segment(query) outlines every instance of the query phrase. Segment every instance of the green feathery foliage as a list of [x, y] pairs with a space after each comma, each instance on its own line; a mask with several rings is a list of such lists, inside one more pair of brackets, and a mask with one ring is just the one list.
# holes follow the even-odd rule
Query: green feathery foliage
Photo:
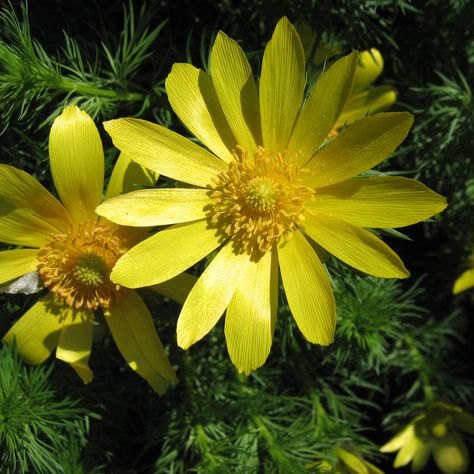
[[58, 400], [49, 380], [53, 366], [28, 368], [23, 365], [14, 349], [4, 346], [0, 351], [0, 452], [1, 472], [7, 474], [21, 474], [30, 472], [45, 473], [55, 473], [62, 472], [58, 454], [68, 451], [71, 446], [81, 447], [86, 444], [89, 425], [89, 413], [78, 405], [79, 401], [68, 398]]

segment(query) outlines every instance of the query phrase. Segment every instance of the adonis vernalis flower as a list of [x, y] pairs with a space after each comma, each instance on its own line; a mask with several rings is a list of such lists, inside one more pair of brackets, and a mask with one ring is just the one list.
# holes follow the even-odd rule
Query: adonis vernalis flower
[[[104, 179], [104, 159], [101, 139], [92, 118], [75, 106], [68, 106], [54, 122], [49, 139], [50, 162], [53, 179], [62, 204], [30, 175], [9, 165], [0, 165], [0, 241], [25, 248], [0, 252], [0, 284], [36, 271], [49, 292], [19, 319], [3, 338], [8, 343], [16, 342], [19, 353], [30, 363], [39, 364], [48, 358], [56, 347], [56, 357], [70, 364], [85, 383], [91, 382], [93, 374], [88, 364], [97, 309], [102, 309], [109, 328], [118, 348], [131, 367], [147, 381], [158, 392], [163, 392], [169, 381], [175, 380], [175, 375], [158, 336], [146, 305], [138, 294], [110, 281], [109, 274], [117, 259], [139, 240], [136, 229], [118, 226], [95, 214], [94, 209], [101, 202]], [[122, 154], [116, 165], [106, 192], [106, 197], [112, 197], [124, 191], [132, 189], [131, 182], [150, 185], [154, 183], [153, 175], [130, 161]], [[174, 286], [189, 287], [189, 279], [184, 276], [162, 288], [162, 293], [176, 293]]]
[[175, 64], [166, 81], [166, 88], [171, 105], [182, 121], [210, 151], [163, 127], [146, 121], [130, 118], [109, 121], [104, 125], [117, 147], [142, 165], [191, 186], [167, 189], [146, 189], [111, 199], [98, 207], [98, 213], [119, 224], [135, 226], [172, 225], [137, 245], [118, 260], [111, 274], [112, 281], [131, 288], [157, 284], [173, 277], [216, 250], [217, 254], [192, 289], [184, 305], [177, 324], [178, 345], [186, 349], [207, 334], [226, 310], [225, 333], [230, 357], [239, 370], [248, 373], [265, 362], [271, 347], [278, 301], [278, 266], [290, 309], [300, 330], [310, 342], [327, 346], [333, 341], [335, 326], [335, 303], [328, 276], [313, 246], [314, 241], [337, 257], [361, 271], [384, 278], [403, 278], [409, 275], [398, 256], [367, 228], [406, 226], [427, 218], [445, 208], [445, 199], [414, 180], [395, 177], [353, 178], [386, 159], [404, 139], [413, 121], [408, 113], [379, 114], [361, 119], [329, 143], [322, 146], [337, 120], [351, 92], [358, 55], [354, 52], [334, 63], [318, 80], [308, 99], [304, 101], [305, 73], [303, 48], [294, 27], [283, 17], [265, 50], [258, 90], [245, 54], [236, 42], [219, 31], [212, 52], [209, 74], [188, 64]]
[[439, 469], [445, 474], [454, 474], [466, 472], [469, 466], [469, 452], [459, 431], [463, 431], [470, 434], [474, 434], [474, 417], [458, 407], [441, 402], [436, 402], [425, 411], [412, 420], [405, 428], [379, 450], [385, 453], [398, 451], [397, 455], [393, 464], [395, 468], [401, 467], [411, 463], [411, 472], [421, 471], [428, 462], [430, 455], [432, 455]]

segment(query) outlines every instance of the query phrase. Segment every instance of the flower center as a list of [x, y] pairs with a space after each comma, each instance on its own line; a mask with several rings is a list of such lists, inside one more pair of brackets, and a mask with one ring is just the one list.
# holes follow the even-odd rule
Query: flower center
[[256, 212], [270, 212], [274, 210], [277, 202], [278, 192], [276, 185], [269, 179], [265, 177], [257, 177], [250, 180], [246, 187], [244, 198], [247, 204], [251, 207], [253, 207]]
[[83, 308], [94, 309], [101, 307], [108, 308], [123, 289], [110, 281], [109, 275], [118, 258], [125, 253], [128, 249], [123, 238], [118, 235], [118, 226], [95, 223], [87, 223], [82, 226], [72, 228], [66, 233], [54, 235], [51, 241], [40, 249], [38, 255], [38, 271], [44, 283], [54, 295], [70, 306], [79, 309]]
[[228, 170], [217, 177], [211, 188], [211, 196], [216, 202], [209, 212], [209, 218], [213, 226], [217, 227], [226, 236], [232, 238], [234, 247], [237, 252], [246, 252], [258, 258], [271, 249], [276, 241], [289, 238], [298, 224], [304, 220], [305, 203], [314, 197], [314, 190], [304, 185], [298, 177], [298, 169], [291, 161], [286, 159], [286, 153], [271, 153], [260, 146], [252, 158], [242, 147], [238, 147], [234, 152], [235, 160], [230, 164]]

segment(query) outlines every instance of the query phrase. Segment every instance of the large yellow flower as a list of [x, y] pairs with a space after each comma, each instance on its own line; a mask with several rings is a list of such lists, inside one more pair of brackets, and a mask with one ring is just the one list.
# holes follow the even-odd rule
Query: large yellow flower
[[[103, 310], [106, 321], [119, 350], [132, 368], [150, 383], [155, 391], [163, 393], [169, 381], [175, 380], [175, 374], [167, 358], [146, 305], [138, 294], [111, 282], [109, 274], [117, 259], [139, 240], [137, 230], [118, 226], [96, 215], [94, 209], [101, 202], [104, 179], [104, 159], [102, 145], [98, 131], [91, 118], [77, 107], [70, 106], [54, 121], [49, 138], [50, 164], [54, 182], [62, 204], [29, 174], [11, 166], [0, 164], [0, 241], [25, 248], [0, 252], [0, 283], [8, 282], [36, 270], [49, 292], [18, 320], [3, 339], [10, 344], [15, 340], [20, 354], [31, 364], [43, 363], [56, 347], [56, 357], [70, 364], [86, 384], [92, 380], [92, 373], [88, 365], [97, 308]], [[146, 172], [138, 165], [132, 163], [122, 154], [116, 165], [106, 192], [107, 198], [132, 189], [131, 183], [154, 184], [153, 173]], [[176, 285], [189, 286], [189, 280], [185, 275], [161, 288], [162, 293], [176, 294]]]
[[178, 344], [185, 349], [207, 334], [226, 310], [225, 333], [230, 357], [239, 370], [248, 373], [265, 362], [271, 347], [278, 301], [278, 265], [290, 309], [300, 330], [310, 342], [327, 346], [333, 341], [335, 326], [335, 304], [328, 276], [315, 251], [314, 242], [357, 269], [380, 277], [403, 278], [409, 275], [398, 256], [367, 228], [407, 226], [443, 210], [445, 199], [412, 179], [393, 177], [352, 178], [385, 160], [405, 137], [412, 123], [412, 117], [406, 113], [380, 114], [362, 119], [323, 147], [323, 142], [336, 122], [351, 91], [357, 59], [356, 52], [338, 61], [320, 77], [308, 99], [304, 101], [305, 78], [304, 55], [300, 40], [293, 26], [283, 17], [265, 50], [258, 90], [245, 54], [236, 42], [220, 31], [212, 49], [210, 75], [188, 64], [175, 64], [166, 81], [166, 88], [172, 107], [183, 122], [210, 151], [163, 127], [146, 121], [128, 118], [109, 121], [105, 125], [116, 146], [142, 165], [191, 186], [168, 189], [149, 189], [114, 198], [99, 206], [98, 213], [122, 225], [148, 226], [174, 224], [139, 244], [118, 260], [111, 275], [113, 281], [132, 288], [156, 284], [173, 277], [216, 250], [217, 254], [194, 286], [184, 305], [177, 324]]

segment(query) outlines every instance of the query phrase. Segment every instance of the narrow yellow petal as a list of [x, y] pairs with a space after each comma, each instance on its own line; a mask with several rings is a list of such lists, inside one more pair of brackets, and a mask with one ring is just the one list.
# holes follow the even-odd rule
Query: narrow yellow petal
[[0, 164], [0, 241], [9, 244], [33, 247], [39, 247], [43, 245], [51, 238], [51, 234], [66, 231], [71, 221], [67, 212], [60, 202], [35, 179], [27, 173], [8, 165]]
[[308, 204], [309, 208], [332, 216], [357, 226], [377, 228], [387, 228], [407, 226], [424, 220], [442, 211], [446, 206], [446, 199], [415, 180], [402, 177], [371, 177], [350, 179], [334, 185], [319, 189], [316, 195], [315, 200]]
[[263, 58], [259, 89], [260, 97], [260, 109], [262, 128], [263, 146], [275, 152], [286, 151], [289, 139], [302, 105], [305, 85], [305, 62], [303, 48], [299, 36], [293, 26], [285, 16], [278, 23], [271, 39], [266, 46]]
[[383, 70], [384, 64], [383, 58], [380, 52], [376, 48], [372, 48], [369, 50], [363, 51], [359, 53], [358, 64], [355, 73], [354, 83], [352, 95], [354, 95], [364, 90], [370, 85], [379, 77]]
[[274, 256], [275, 252], [268, 252], [257, 262], [251, 261], [243, 273], [228, 307], [225, 320], [225, 334], [228, 352], [233, 363], [239, 371], [248, 374], [264, 364], [271, 349], [276, 311], [276, 305], [272, 304], [272, 286], [275, 282], [275, 278], [272, 278], [272, 274], [278, 271], [277, 260]]
[[138, 163], [151, 170], [176, 180], [199, 186], [205, 187], [218, 174], [226, 170], [227, 166], [224, 162], [190, 140], [159, 125], [143, 120], [131, 118], [122, 118], [103, 123], [105, 128], [112, 138], [114, 145], [122, 152], [130, 156]]
[[352, 96], [345, 104], [342, 112], [335, 126], [336, 128], [340, 128], [345, 125], [349, 125], [369, 115], [385, 111], [389, 109], [397, 100], [397, 90], [393, 86], [387, 85], [382, 85], [364, 91]]
[[404, 443], [401, 447], [394, 461], [393, 467], [398, 468], [406, 465], [410, 463], [419, 449], [423, 449], [423, 443], [417, 436], [413, 436]]
[[250, 262], [248, 255], [244, 254], [236, 255], [233, 250], [233, 246], [229, 241], [220, 251], [203, 273], [194, 286], [184, 304], [177, 323], [177, 340], [180, 347], [186, 349], [206, 335], [215, 325], [226, 309], [237, 287], [242, 280], [246, 269]]
[[14, 250], [0, 251], [0, 284], [4, 283], [36, 270], [37, 264], [36, 255], [37, 257], [37, 249], [16, 249]]
[[63, 326], [56, 351], [56, 357], [70, 365], [86, 385], [93, 380], [93, 374], [88, 364], [91, 352], [93, 329], [93, 319], [90, 311], [75, 312], [74, 316]]
[[402, 446], [410, 441], [414, 437], [415, 433], [414, 429], [414, 425], [415, 424], [411, 423], [405, 427], [402, 431], [398, 433], [378, 450], [383, 453], [388, 453], [398, 451]]
[[172, 108], [187, 128], [207, 147], [216, 155], [229, 164], [233, 159], [231, 152], [237, 143], [228, 123], [218, 99], [214, 85], [209, 75], [205, 72], [189, 64], [175, 63], [165, 82], [166, 91]]
[[145, 304], [136, 292], [131, 291], [110, 308], [104, 311], [104, 315], [114, 340], [120, 352], [130, 367], [146, 380], [155, 391], [160, 394], [164, 393], [170, 381], [175, 381], [176, 377], [173, 369], [170, 364], [155, 328], [150, 314]]
[[288, 145], [288, 150], [295, 162], [302, 167], [316, 152], [334, 126], [351, 92], [357, 60], [357, 51], [338, 60], [326, 71], [320, 76], [302, 110], [297, 121]]
[[405, 112], [394, 112], [390, 113], [382, 113], [367, 117], [358, 121], [352, 125], [343, 133], [327, 145], [306, 164], [304, 178], [308, 185], [318, 188], [338, 183], [370, 169], [388, 157], [405, 138], [413, 122], [413, 117]]
[[157, 189], [144, 189], [117, 196], [101, 204], [96, 210], [97, 214], [105, 217], [111, 221], [126, 226], [134, 226], [143, 227], [165, 225], [202, 219], [206, 216], [205, 208], [213, 204], [208, 190], [187, 188], [182, 189], [172, 188], [161, 188]]
[[256, 85], [251, 68], [245, 55], [238, 43], [230, 38], [223, 32], [219, 30], [211, 54], [210, 70], [213, 83], [223, 111], [239, 145], [243, 146], [249, 153], [253, 153], [261, 142], [259, 103]]
[[411, 467], [411, 472], [418, 472], [422, 470], [426, 465], [429, 459], [431, 452], [429, 445], [420, 445], [414, 455], [412, 460]]
[[109, 199], [119, 195], [134, 191], [144, 186], [153, 186], [158, 179], [159, 175], [156, 173], [143, 167], [139, 164], [131, 160], [130, 156], [129, 156], [124, 153], [120, 153], [111, 175], [107, 188], [105, 199]]
[[474, 287], [474, 268], [467, 270], [460, 275], [456, 280], [454, 284], [453, 291], [454, 294], [458, 294], [470, 288]]
[[305, 224], [305, 232], [320, 245], [337, 258], [359, 270], [372, 275], [383, 278], [407, 278], [409, 274], [397, 254], [380, 239], [367, 230], [344, 222], [324, 214], [317, 214], [311, 215], [307, 213]]
[[342, 448], [336, 448], [336, 454], [339, 459], [348, 467], [351, 472], [358, 474], [369, 474], [368, 469], [364, 460], [358, 457], [357, 455]]
[[310, 342], [326, 346], [333, 342], [336, 322], [335, 315], [335, 303], [333, 294], [327, 274], [316, 253], [306, 239], [298, 230], [286, 243], [278, 246], [278, 256], [283, 285], [290, 309], [301, 332]]
[[221, 244], [220, 238], [216, 235], [215, 230], [208, 228], [206, 219], [196, 222], [176, 225], [168, 228], [143, 241], [134, 247], [118, 260], [111, 273], [111, 280], [129, 288], [136, 288], [158, 284], [176, 276], [209, 254]]
[[101, 200], [104, 182], [104, 158], [102, 145], [99, 133], [92, 119], [86, 112], [82, 111], [76, 106], [67, 106], [60, 116], [56, 118], [51, 128], [49, 139], [49, 150], [51, 170], [55, 186], [64, 205], [68, 210], [75, 222], [80, 223], [88, 218], [95, 219], [94, 210]]
[[3, 338], [3, 341], [11, 345], [15, 339], [18, 351], [25, 361], [31, 364], [40, 364], [45, 361], [56, 347], [58, 343], [63, 325], [68, 315], [67, 308], [56, 305], [52, 296], [48, 294], [32, 306], [12, 327]]
[[190, 291], [197, 281], [197, 277], [188, 273], [184, 272], [175, 277], [168, 280], [162, 283], [148, 287], [152, 290], [168, 298], [169, 298], [182, 305], [185, 301]]
[[456, 474], [466, 472], [469, 466], [470, 458], [469, 452], [465, 443], [461, 435], [456, 430], [451, 430], [447, 435], [440, 439], [433, 448], [433, 456], [436, 463], [441, 472], [448, 474]]

